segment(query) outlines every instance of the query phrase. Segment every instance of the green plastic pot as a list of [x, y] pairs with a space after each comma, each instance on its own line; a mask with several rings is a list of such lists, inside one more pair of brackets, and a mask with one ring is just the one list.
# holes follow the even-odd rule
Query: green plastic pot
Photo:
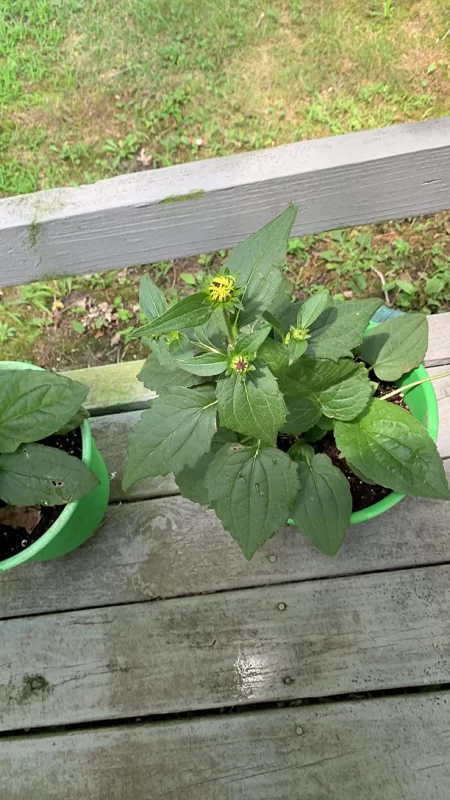
[[[438, 433], [439, 421], [437, 400], [432, 382], [428, 382], [410, 389], [405, 396], [412, 415], [423, 424], [432, 439], [436, 442]], [[352, 513], [350, 519], [350, 524], [356, 524], [367, 521], [387, 511], [404, 499], [406, 495], [391, 491], [385, 498], [366, 508]], [[394, 384], [399, 387], [429, 377], [425, 367], [421, 365], [404, 376]], [[371, 322], [366, 330], [372, 329], [377, 323]], [[288, 520], [289, 524], [295, 525], [294, 520]]]
[[[102, 520], [108, 504], [109, 494], [109, 479], [105, 464], [96, 447], [88, 420], [84, 420], [81, 426], [82, 446], [82, 462], [93, 471], [99, 481], [99, 485], [81, 499], [68, 504], [63, 508], [60, 515], [47, 531], [35, 542], [21, 552], [0, 562], [0, 573], [28, 562], [50, 560], [66, 554], [83, 544], [96, 530]], [[21, 362], [9, 362], [0, 362], [0, 370], [11, 369], [41, 369], [33, 365]]]

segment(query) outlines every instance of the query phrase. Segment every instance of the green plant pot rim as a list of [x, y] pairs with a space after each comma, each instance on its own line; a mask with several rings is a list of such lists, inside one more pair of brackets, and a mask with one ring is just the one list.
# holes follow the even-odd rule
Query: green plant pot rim
[[[427, 425], [425, 426], [431, 438], [436, 442], [437, 438], [439, 425], [438, 408], [435, 391], [432, 383], [428, 382], [414, 388], [410, 391], [420, 391], [423, 396], [423, 401], [427, 411]], [[392, 492], [381, 500], [364, 509], [358, 511], [352, 512], [350, 519], [351, 525], [367, 521], [387, 511], [404, 499], [406, 495], [395, 492]], [[403, 376], [400, 380], [395, 382], [398, 388], [411, 382], [429, 377], [424, 365], [420, 365], [409, 373]], [[375, 327], [378, 323], [371, 322], [368, 327], [367, 331]], [[289, 518], [288, 525], [296, 525], [293, 520]]]
[[[76, 500], [64, 506], [60, 514], [47, 531], [43, 534], [32, 544], [27, 547], [21, 552], [1, 561], [2, 571], [20, 565], [29, 561], [46, 547], [62, 530], [73, 516], [80, 501]], [[88, 466], [91, 461], [94, 443], [91, 430], [90, 425], [88, 420], [84, 420], [80, 428], [82, 440], [82, 461]], [[0, 361], [0, 370], [5, 369], [27, 369], [40, 370], [41, 368], [35, 365], [22, 362], [4, 362]]]

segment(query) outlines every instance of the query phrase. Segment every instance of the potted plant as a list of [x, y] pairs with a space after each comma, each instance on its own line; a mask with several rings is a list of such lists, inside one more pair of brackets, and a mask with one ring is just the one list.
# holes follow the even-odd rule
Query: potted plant
[[124, 488], [143, 478], [173, 472], [182, 495], [212, 508], [249, 559], [290, 517], [300, 530], [323, 552], [333, 556], [339, 550], [349, 525], [375, 516], [400, 501], [405, 494], [450, 500], [450, 493], [435, 441], [437, 433], [437, 408], [434, 392], [422, 364], [427, 347], [427, 319], [421, 314], [405, 315], [371, 327], [370, 320], [383, 301], [376, 298], [340, 302], [323, 289], [302, 303], [292, 301], [291, 289], [283, 274], [287, 241], [298, 209], [291, 205], [285, 212], [237, 246], [229, 256], [222, 271], [209, 280], [203, 290], [167, 308], [163, 295], [146, 275], [141, 284], [141, 307], [149, 321], [133, 334], [151, 344], [152, 352], [138, 377], [160, 395], [142, 415], [131, 436], [124, 477]]
[[32, 365], [13, 362], [0, 362], [0, 572], [30, 561], [47, 560], [68, 553], [83, 543], [98, 527], [107, 506], [109, 490], [108, 475], [103, 461], [95, 446], [87, 418], [89, 413], [81, 406], [88, 393], [87, 387], [66, 377], [48, 372]]

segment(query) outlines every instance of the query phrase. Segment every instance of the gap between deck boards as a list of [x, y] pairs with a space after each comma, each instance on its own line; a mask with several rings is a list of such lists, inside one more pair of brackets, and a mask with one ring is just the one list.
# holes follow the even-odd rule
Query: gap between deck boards
[[262, 712], [302, 708], [333, 706], [350, 702], [361, 703], [379, 699], [390, 698], [396, 699], [418, 696], [425, 694], [450, 698], [450, 682], [434, 685], [375, 690], [368, 692], [358, 691], [342, 695], [314, 696], [283, 701], [276, 700], [245, 705], [232, 705], [163, 714], [145, 714], [124, 718], [96, 720], [58, 725], [51, 725], [22, 729], [0, 730], [0, 741], [27, 740], [47, 735], [56, 736], [79, 732], [134, 727], [174, 722], [184, 722], [212, 718], [222, 719], [232, 716], [258, 714]]

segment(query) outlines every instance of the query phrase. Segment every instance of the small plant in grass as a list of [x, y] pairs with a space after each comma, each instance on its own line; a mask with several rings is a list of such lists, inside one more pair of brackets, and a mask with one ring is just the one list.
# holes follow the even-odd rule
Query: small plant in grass
[[412, 314], [389, 320], [364, 335], [372, 316], [383, 302], [377, 298], [336, 302], [327, 291], [320, 291], [302, 303], [292, 302], [291, 287], [283, 276], [287, 243], [298, 208], [293, 206], [235, 248], [219, 273], [209, 278], [202, 290], [167, 308], [163, 294], [146, 275], [141, 282], [141, 309], [149, 321], [134, 333], [153, 349], [138, 378], [160, 395], [143, 414], [132, 433], [124, 477], [124, 488], [144, 478], [173, 472], [182, 495], [212, 508], [249, 559], [290, 517], [320, 550], [333, 556], [342, 544], [352, 513], [352, 497], [348, 478], [321, 449], [321, 441], [332, 435], [342, 458], [361, 484], [380, 486], [404, 494], [450, 499], [445, 473], [436, 446], [423, 426], [405, 409], [388, 401], [401, 390], [388, 390], [383, 399], [374, 396], [380, 382], [395, 382], [423, 361], [427, 345], [427, 321], [424, 315]]
[[80, 459], [55, 446], [48, 446], [39, 442], [54, 434], [67, 434], [79, 427], [89, 413], [81, 406], [87, 395], [87, 387], [63, 376], [36, 370], [4, 370], [0, 369], [0, 500], [8, 506], [0, 508], [0, 523], [7, 524], [11, 512], [9, 507], [53, 506], [65, 504], [78, 499], [93, 489], [99, 481]]

